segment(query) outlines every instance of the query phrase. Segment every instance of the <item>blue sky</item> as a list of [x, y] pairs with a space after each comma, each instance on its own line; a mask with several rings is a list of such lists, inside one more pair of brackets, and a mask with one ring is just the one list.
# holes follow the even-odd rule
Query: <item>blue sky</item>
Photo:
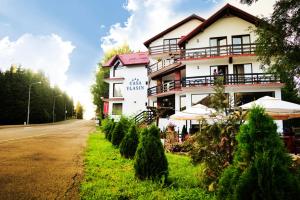
[[[81, 101], [89, 112], [92, 113], [91, 98], [89, 94], [89, 90], [97, 64], [101, 59], [103, 51], [126, 42], [135, 50], [145, 50], [142, 44], [145, 40], [187, 16], [194, 13], [206, 18], [228, 2], [240, 7], [239, 1], [233, 0], [130, 0], [112, 0], [108, 1], [92, 0], [0, 0], [0, 69], [6, 69], [12, 64], [20, 64], [27, 68], [40, 69], [44, 70], [52, 82], [67, 90], [77, 100]], [[252, 8], [243, 6], [244, 10], [253, 11], [253, 15], [265, 12], [260, 4]]]

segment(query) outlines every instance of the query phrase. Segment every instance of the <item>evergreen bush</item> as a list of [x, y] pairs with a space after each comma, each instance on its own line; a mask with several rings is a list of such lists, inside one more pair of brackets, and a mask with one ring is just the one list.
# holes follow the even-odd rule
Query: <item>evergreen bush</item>
[[264, 199], [268, 200], [275, 199], [282, 199], [286, 200], [291, 199], [299, 199], [300, 193], [299, 182], [291, 173], [289, 169], [291, 165], [291, 159], [284, 148], [283, 144], [277, 133], [277, 127], [273, 120], [266, 114], [263, 108], [259, 107], [253, 107], [248, 116], [248, 123], [241, 126], [240, 132], [237, 137], [238, 144], [237, 149], [234, 155], [234, 159], [233, 164], [228, 167], [223, 173], [220, 179], [219, 184], [218, 199]]
[[111, 141], [113, 145], [119, 147], [119, 146], [128, 130], [131, 123], [131, 121], [127, 118], [122, 116], [119, 121], [120, 122], [117, 122], [112, 132], [111, 137]]
[[108, 131], [107, 136], [107, 140], [111, 142], [112, 140], [112, 134], [116, 125], [116, 122], [112, 121], [111, 124], [110, 129]]
[[113, 130], [111, 137], [111, 141], [113, 145], [118, 147], [120, 144], [125, 134], [125, 133], [122, 122], [117, 122]]
[[137, 177], [142, 180], [146, 179], [159, 180], [162, 178], [167, 178], [168, 174], [168, 164], [162, 144], [160, 140], [160, 132], [158, 128], [153, 124], [149, 129], [146, 128], [142, 130], [140, 143], [139, 144], [135, 156], [134, 165], [136, 178]]
[[120, 145], [120, 152], [123, 157], [133, 159], [138, 145], [138, 139], [137, 128], [135, 124], [131, 124], [130, 128], [129, 128], [128, 132], [123, 139]]
[[105, 138], [108, 139], [108, 135], [111, 130], [113, 127], [112, 128], [113, 124], [113, 120], [108, 118], [104, 119], [103, 119], [101, 123], [102, 124], [101, 129], [104, 133], [105, 134]]

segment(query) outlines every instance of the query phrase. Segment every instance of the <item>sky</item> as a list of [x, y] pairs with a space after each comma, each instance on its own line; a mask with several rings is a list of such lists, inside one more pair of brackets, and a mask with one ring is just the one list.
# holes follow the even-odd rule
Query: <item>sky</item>
[[52, 85], [57, 85], [73, 97], [75, 102], [79, 101], [85, 108], [84, 117], [87, 119], [93, 117], [95, 108], [92, 102], [92, 97], [90, 93], [90, 86], [94, 82], [97, 65], [101, 60], [103, 53], [111, 48], [127, 43], [135, 51], [146, 51], [143, 42], [175, 23], [194, 13], [206, 19], [227, 3], [234, 5], [258, 17], [269, 16], [272, 12], [275, 0], [260, 0], [251, 6], [240, 4], [238, 0], [100, 0], [4, 0], [0, 0], [0, 70], [6, 70], [12, 65], [21, 65], [25, 68], [29, 68], [35, 71], [41, 70], [45, 72]]

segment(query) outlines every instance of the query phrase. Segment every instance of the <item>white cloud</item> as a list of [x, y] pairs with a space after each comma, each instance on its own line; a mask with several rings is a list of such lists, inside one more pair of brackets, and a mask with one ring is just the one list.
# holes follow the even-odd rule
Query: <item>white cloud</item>
[[127, 42], [132, 49], [137, 50], [145, 50], [145, 48], [142, 43], [154, 35], [160, 32], [169, 26], [184, 18], [189, 14], [185, 13], [181, 13], [175, 12], [175, 7], [182, 0], [159, 0], [161, 1], [153, 0], [142, 1], [138, 0], [128, 0], [127, 4], [123, 7], [130, 13], [130, 16], [124, 24], [118, 23], [111, 26], [108, 34], [101, 38], [101, 46], [104, 51], [108, 49], [122, 44]]
[[242, 4], [241, 5], [240, 0], [225, 0], [225, 3], [230, 3], [230, 4], [239, 8], [253, 15], [260, 17], [264, 16], [265, 17], [269, 17], [272, 13], [274, 9], [273, 8], [274, 3], [275, 5], [276, 0], [259, 0], [256, 2], [255, 2], [250, 6], [246, 4]]
[[[127, 42], [132, 49], [137, 50], [146, 50], [143, 44], [143, 42], [175, 23], [193, 13], [191, 12], [175, 10], [175, 7], [182, 3], [188, 3], [183, 0], [148, 0], [144, 1], [136, 0], [128, 0], [127, 4], [123, 7], [130, 13], [130, 15], [125, 23], [117, 23], [111, 26], [107, 35], [101, 38], [101, 46], [104, 51]], [[199, 12], [197, 14], [202, 17], [207, 18], [227, 3], [229, 3], [239, 8], [256, 16], [268, 16], [272, 13], [274, 4], [276, 0], [260, 0], [252, 5], [250, 6], [243, 4], [241, 4], [239, 0], [209, 0], [215, 5], [213, 9], [205, 11], [199, 7]], [[195, 10], [194, 6], [192, 10]]]
[[23, 68], [31, 69], [35, 71], [42, 70], [50, 80], [52, 85], [57, 85], [71, 96], [72, 96], [75, 104], [79, 101], [84, 106], [85, 110], [84, 116], [86, 120], [94, 116], [94, 107], [92, 103], [92, 99], [89, 87], [92, 78], [88, 79], [86, 84], [75, 80], [68, 80], [67, 73], [70, 67], [70, 57], [75, 47], [71, 41], [65, 41], [59, 36], [55, 34], [38, 36], [28, 34], [24, 34], [15, 41], [12, 41], [7, 37], [0, 39], [0, 70], [8, 70], [12, 64], [22, 65]]
[[76, 81], [69, 81], [68, 85], [66, 86], [66, 90], [70, 96], [71, 95], [73, 98], [75, 106], [78, 101], [79, 101], [84, 108], [84, 119], [90, 119], [95, 116], [95, 107], [92, 102], [92, 95], [90, 91], [89, 86], [91, 85], [91, 81], [92, 79], [91, 77], [87, 83], [84, 83]]
[[30, 34], [24, 34], [15, 41], [12, 41], [7, 37], [0, 39], [0, 69], [4, 70], [9, 69], [12, 64], [22, 65], [22, 67], [31, 69], [35, 71], [42, 70], [50, 80], [51, 84], [55, 84], [63, 87], [67, 79], [66, 73], [70, 65], [70, 56], [74, 48], [75, 48], [70, 41], [63, 41], [61, 37], [55, 34], [39, 36], [35, 36]]

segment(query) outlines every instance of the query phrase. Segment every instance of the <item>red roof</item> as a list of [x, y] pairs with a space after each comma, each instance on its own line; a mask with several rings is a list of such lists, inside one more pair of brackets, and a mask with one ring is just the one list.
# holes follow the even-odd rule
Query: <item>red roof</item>
[[201, 24], [192, 31], [178, 42], [178, 43], [179, 46], [183, 46], [184, 43], [205, 29], [212, 24], [225, 15], [227, 15], [231, 14], [251, 23], [257, 25], [260, 19], [244, 11], [229, 4], [226, 4], [226, 5], [214, 14]]
[[113, 66], [114, 63], [119, 59], [122, 64], [122, 65], [126, 66], [133, 65], [145, 65], [149, 63], [149, 59], [148, 54], [147, 52], [138, 52], [136, 53], [132, 53], [122, 54], [116, 55], [113, 57], [107, 62], [102, 66], [105, 67], [109, 67]]
[[144, 42], [144, 45], [147, 47], [149, 47], [150, 43], [161, 37], [166, 34], [172, 31], [180, 26], [193, 19], [196, 19], [202, 22], [203, 22], [206, 20], [201, 17], [197, 15], [193, 14], [188, 17], [177, 23], [167, 29], [156, 35], [148, 40]]

